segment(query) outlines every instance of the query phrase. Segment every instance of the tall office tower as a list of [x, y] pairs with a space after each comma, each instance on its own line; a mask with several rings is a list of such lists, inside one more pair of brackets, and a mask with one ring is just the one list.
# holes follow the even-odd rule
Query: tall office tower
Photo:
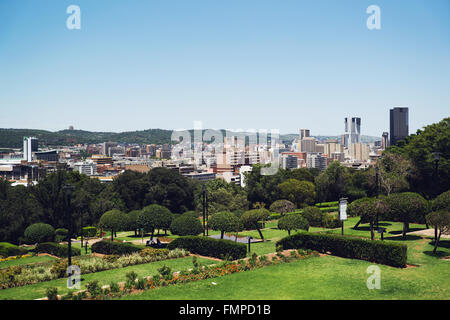
[[315, 152], [316, 146], [316, 139], [313, 137], [304, 137], [300, 142], [300, 152], [309, 152], [307, 153]]
[[390, 110], [390, 145], [396, 145], [398, 141], [406, 138], [409, 134], [409, 122], [408, 107], [395, 107]]
[[389, 133], [387, 132], [383, 132], [382, 137], [382, 149], [385, 150], [389, 145]]
[[299, 137], [301, 141], [302, 140], [306, 137], [310, 137], [310, 130], [308, 129], [300, 129], [300, 133]]
[[32, 152], [34, 152], [38, 151], [38, 139], [34, 137], [24, 137], [23, 142], [23, 157], [25, 161], [31, 162], [32, 160]]
[[357, 117], [349, 118], [345, 118], [345, 131], [343, 145], [347, 148], [352, 144], [361, 142], [360, 138], [361, 128], [361, 118]]

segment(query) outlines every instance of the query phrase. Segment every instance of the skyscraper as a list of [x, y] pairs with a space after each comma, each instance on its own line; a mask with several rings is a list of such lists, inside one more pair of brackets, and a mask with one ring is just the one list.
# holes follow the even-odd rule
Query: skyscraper
[[389, 133], [387, 132], [383, 132], [382, 137], [382, 149], [385, 150], [389, 145]]
[[306, 137], [310, 137], [310, 130], [308, 129], [300, 129], [300, 137], [299, 135], [300, 140], [302, 140]]
[[406, 138], [409, 134], [409, 114], [408, 107], [395, 107], [390, 110], [390, 145], [396, 145], [398, 141]]
[[31, 162], [32, 160], [32, 152], [34, 152], [38, 151], [38, 139], [34, 137], [24, 137], [23, 142], [23, 157], [25, 161]]
[[346, 116], [345, 121], [345, 132], [343, 138], [344, 138], [342, 142], [346, 148], [349, 148], [351, 144], [359, 143], [361, 142], [360, 138], [361, 128], [361, 118], [357, 117], [347, 118]]

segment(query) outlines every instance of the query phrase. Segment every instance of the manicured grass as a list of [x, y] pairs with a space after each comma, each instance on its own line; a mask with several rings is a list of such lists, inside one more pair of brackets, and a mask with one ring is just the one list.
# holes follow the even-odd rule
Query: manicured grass
[[[145, 264], [136, 265], [118, 269], [114, 269], [100, 272], [83, 275], [81, 277], [81, 289], [85, 289], [87, 283], [93, 280], [98, 280], [100, 285], [108, 285], [111, 281], [116, 282], [126, 281], [126, 274], [132, 271], [136, 272], [139, 277], [150, 276], [156, 274], [158, 269], [165, 265], [171, 267], [173, 271], [177, 271], [186, 270], [193, 267], [192, 261], [192, 257], [184, 257], [186, 258], [172, 259]], [[47, 288], [52, 287], [58, 288], [58, 294], [64, 294], [68, 292], [67, 285], [67, 277], [26, 286], [0, 290], [0, 299], [8, 299], [27, 300], [45, 297]], [[198, 262], [204, 265], [209, 264], [218, 263], [208, 259], [198, 259]]]
[[372, 264], [367, 261], [347, 259], [330, 256], [311, 258], [290, 263], [275, 265], [249, 271], [187, 284], [166, 287], [146, 291], [138, 295], [123, 296], [122, 299], [167, 300], [181, 300], [188, 299], [203, 300], [266, 299], [270, 300], [307, 299], [431, 299], [450, 299], [450, 273], [449, 262], [435, 259], [433, 264], [416, 268], [400, 269], [382, 265], [378, 265], [381, 270], [381, 289], [369, 290], [366, 285], [368, 277], [367, 268]]
[[0, 262], [0, 269], [1, 269], [13, 266], [31, 264], [38, 263], [42, 263], [56, 260], [57, 259], [49, 256], [32, 256], [30, 257], [22, 258], [6, 261]]

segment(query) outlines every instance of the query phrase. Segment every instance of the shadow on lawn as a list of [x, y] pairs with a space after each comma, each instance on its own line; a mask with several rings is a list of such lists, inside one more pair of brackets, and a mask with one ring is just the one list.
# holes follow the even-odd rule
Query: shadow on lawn
[[[410, 229], [406, 232], [413, 232], [417, 231], [426, 230], [425, 228], [408, 228]], [[398, 234], [402, 234], [402, 230], [396, 230], [394, 231], [390, 231], [389, 234], [397, 235]]]
[[[440, 247], [450, 249], [450, 240], [443, 240], [441, 239], [438, 244], [438, 248]], [[435, 243], [435, 242], [433, 239], [432, 241], [428, 243], [434, 247]]]
[[384, 237], [384, 240], [403, 241], [412, 241], [422, 239], [422, 237], [421, 236], [413, 235], [406, 235], [406, 237], [404, 240], [402, 236], [400, 236]]
[[432, 251], [425, 251], [423, 252], [424, 254], [432, 257], [441, 258], [448, 256], [448, 253], [447, 252], [439, 251], [439, 245], [438, 248], [435, 254], [434, 255]]

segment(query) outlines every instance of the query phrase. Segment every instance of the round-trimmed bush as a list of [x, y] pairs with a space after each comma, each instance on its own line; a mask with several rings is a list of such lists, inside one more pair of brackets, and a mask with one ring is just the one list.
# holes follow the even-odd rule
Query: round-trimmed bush
[[303, 217], [305, 217], [311, 227], [322, 227], [323, 225], [325, 213], [320, 210], [319, 208], [310, 206], [312, 207], [307, 207], [303, 209], [302, 213]]
[[296, 207], [295, 208], [295, 204], [288, 200], [278, 200], [274, 202], [273, 202], [270, 207], [270, 211], [273, 212], [278, 213], [282, 215], [295, 211]]
[[53, 227], [51, 225], [43, 223], [38, 223], [28, 226], [25, 230], [24, 235], [27, 242], [31, 244], [44, 242], [53, 241], [55, 235], [55, 231]]
[[203, 227], [201, 222], [196, 218], [189, 214], [185, 215], [184, 214], [175, 218], [172, 222], [170, 228], [171, 233], [175, 235], [184, 236], [188, 236], [190, 235], [195, 236], [203, 232]]
[[291, 214], [283, 217], [279, 219], [278, 223], [278, 227], [279, 229], [288, 231], [289, 236], [291, 232], [293, 230], [300, 230], [300, 229], [308, 231], [309, 229], [309, 224], [306, 218], [299, 214]]

